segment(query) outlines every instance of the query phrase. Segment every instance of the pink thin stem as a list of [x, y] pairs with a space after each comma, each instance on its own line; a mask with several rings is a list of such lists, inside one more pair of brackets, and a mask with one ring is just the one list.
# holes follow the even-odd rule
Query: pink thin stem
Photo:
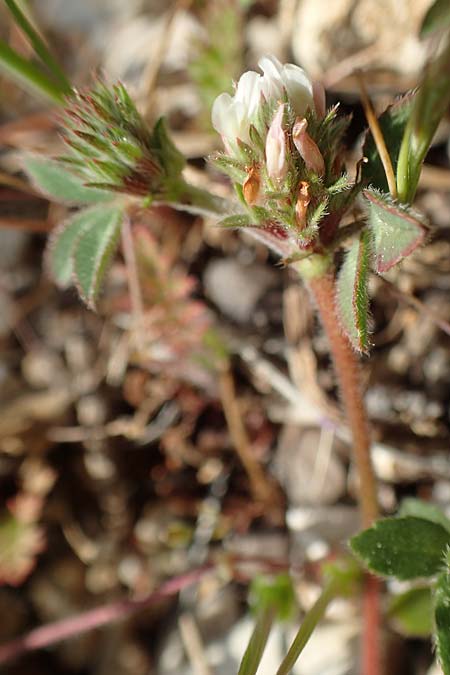
[[87, 611], [75, 616], [48, 624], [32, 630], [28, 633], [1, 646], [0, 647], [0, 665], [18, 657], [23, 654], [34, 650], [47, 647], [55, 643], [125, 618], [167, 597], [175, 594], [198, 581], [212, 566], [208, 564], [199, 568], [176, 577], [163, 583], [159, 588], [143, 598], [137, 599], [124, 599]]

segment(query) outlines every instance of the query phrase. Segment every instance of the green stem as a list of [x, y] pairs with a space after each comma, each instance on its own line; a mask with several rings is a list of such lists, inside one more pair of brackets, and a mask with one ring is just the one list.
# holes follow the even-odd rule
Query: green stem
[[399, 153], [398, 159], [396, 180], [397, 182], [397, 192], [398, 198], [401, 203], [407, 203], [409, 198], [410, 181], [409, 170], [409, 152], [410, 148], [412, 120], [410, 119], [405, 129]]
[[239, 668], [238, 675], [255, 675], [257, 671], [265, 649], [272, 625], [275, 614], [275, 609], [271, 606], [267, 606], [258, 616], [257, 621]]
[[222, 217], [230, 214], [231, 205], [228, 200], [222, 198], [208, 191], [183, 181], [181, 187], [177, 187], [177, 193], [174, 201], [171, 205], [176, 208], [196, 214], [217, 217]]
[[10, 11], [16, 23], [28, 38], [34, 50], [41, 60], [47, 67], [57, 82], [62, 93], [70, 94], [71, 90], [71, 86], [63, 71], [50, 52], [45, 43], [15, 1], [16, 0], [4, 0]]
[[446, 45], [438, 54], [435, 59], [429, 62], [425, 70], [421, 85], [414, 98], [408, 122], [403, 137], [399, 155], [397, 170], [397, 186], [398, 196], [401, 202], [409, 203], [413, 201], [417, 188], [424, 159], [432, 142], [436, 130], [450, 103], [450, 33], [446, 38]]
[[308, 642], [313, 632], [320, 621], [323, 617], [330, 602], [335, 598], [338, 593], [338, 584], [334, 578], [326, 585], [318, 599], [311, 609], [307, 612], [286, 656], [277, 671], [276, 675], [288, 675]]
[[55, 84], [33, 64], [26, 60], [9, 47], [7, 43], [0, 39], [0, 68], [2, 68], [15, 80], [26, 86], [31, 88], [48, 99], [55, 103], [61, 104], [64, 100], [64, 95], [60, 88]]

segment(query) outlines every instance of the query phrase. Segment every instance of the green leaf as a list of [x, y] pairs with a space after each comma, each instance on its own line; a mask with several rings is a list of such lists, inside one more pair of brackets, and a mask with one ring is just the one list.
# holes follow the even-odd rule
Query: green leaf
[[413, 101], [410, 118], [404, 132], [397, 165], [397, 189], [399, 201], [403, 203], [412, 203], [418, 186], [423, 162], [430, 147], [439, 124], [446, 112], [450, 103], [450, 32], [447, 32], [443, 48], [436, 51], [436, 56], [427, 63], [422, 81]]
[[96, 226], [98, 222], [102, 222], [105, 211], [108, 207], [102, 206], [96, 206], [78, 212], [53, 230], [48, 241], [46, 252], [46, 262], [51, 276], [60, 287], [67, 287], [72, 282], [73, 266], [72, 256], [75, 245], [85, 231]]
[[360, 564], [356, 561], [354, 557], [348, 556], [336, 558], [330, 561], [327, 561], [322, 564], [322, 571], [324, 579], [334, 587], [337, 595], [346, 597], [355, 596], [361, 590], [364, 579], [363, 571]]
[[25, 158], [24, 167], [26, 172], [40, 192], [52, 199], [72, 205], [96, 203], [100, 201], [107, 201], [112, 199], [112, 195], [105, 191], [94, 188], [84, 186], [82, 180], [68, 171], [58, 162], [44, 157], [34, 156], [29, 156]]
[[419, 35], [422, 39], [427, 37], [437, 31], [443, 31], [450, 27], [450, 4], [449, 0], [435, 0], [435, 1], [428, 10], [422, 23]]
[[393, 597], [390, 602], [388, 610], [388, 615], [397, 630], [402, 634], [408, 637], [427, 637], [431, 635], [433, 628], [433, 607], [431, 591], [430, 587], [421, 587], [419, 588], [414, 588]]
[[236, 214], [225, 218], [218, 222], [217, 227], [231, 228], [250, 227], [255, 225], [254, 221], [250, 220], [249, 216], [245, 214]]
[[351, 248], [347, 253], [339, 274], [337, 286], [337, 305], [343, 327], [355, 349], [362, 352], [367, 353], [369, 349], [369, 311], [368, 282], [370, 270], [371, 248], [370, 234], [369, 230], [362, 230], [359, 239], [354, 240]]
[[109, 263], [117, 247], [123, 218], [123, 210], [118, 207], [104, 207], [96, 219], [95, 225], [86, 229], [76, 243], [73, 254], [73, 266], [75, 281], [81, 297], [91, 309], [95, 309], [95, 303]]
[[[411, 113], [413, 96], [408, 94], [397, 101], [386, 109], [378, 119], [379, 124], [390, 156], [394, 171], [396, 172], [400, 149], [404, 132]], [[382, 162], [372, 135], [368, 130], [363, 149], [363, 156], [369, 160], [362, 165], [362, 177], [365, 183], [384, 192], [389, 192], [388, 184]]]
[[268, 607], [272, 607], [276, 612], [278, 619], [287, 620], [292, 617], [296, 607], [296, 601], [291, 578], [286, 572], [275, 576], [258, 575], [251, 581], [249, 602], [253, 612], [258, 613]]
[[400, 517], [411, 516], [431, 521], [440, 525], [450, 532], [450, 519], [448, 519], [440, 508], [427, 502], [411, 497], [403, 500], [397, 515]]
[[435, 634], [437, 653], [444, 675], [450, 675], [450, 575], [444, 572], [438, 579], [435, 589], [434, 601], [435, 623]]
[[232, 181], [241, 183], [245, 181], [246, 175], [245, 169], [242, 163], [221, 153], [218, 153], [209, 158], [210, 163], [219, 171], [229, 176]]
[[243, 162], [249, 165], [251, 165], [258, 161], [258, 156], [253, 148], [249, 145], [238, 138], [237, 141], [237, 146]]
[[394, 202], [389, 195], [370, 190], [365, 190], [364, 194], [369, 206], [368, 220], [373, 236], [373, 259], [375, 272], [384, 273], [413, 252], [424, 241], [427, 231], [425, 223], [417, 212], [407, 207]]
[[450, 534], [441, 525], [422, 519], [408, 516], [400, 518], [390, 518], [378, 521], [370, 528], [357, 535], [351, 539], [351, 548], [367, 566], [370, 570], [382, 576], [393, 577], [402, 580], [433, 576], [442, 569], [445, 551], [450, 542]]
[[186, 163], [185, 157], [178, 149], [173, 142], [168, 132], [165, 119], [161, 116], [156, 123], [153, 130], [151, 142], [153, 148], [157, 154], [166, 171], [167, 175], [171, 176], [176, 176], [181, 173]]

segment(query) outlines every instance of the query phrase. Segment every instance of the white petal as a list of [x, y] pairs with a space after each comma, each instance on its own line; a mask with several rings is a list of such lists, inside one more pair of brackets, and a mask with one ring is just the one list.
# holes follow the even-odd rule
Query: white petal
[[279, 60], [273, 56], [264, 56], [259, 60], [258, 65], [265, 75], [271, 78], [277, 79], [281, 79], [281, 75], [283, 67]]
[[285, 64], [283, 68], [282, 75], [283, 79], [292, 82], [296, 82], [312, 92], [312, 83], [304, 70], [300, 67], [296, 65], [292, 64]]
[[283, 85], [281, 77], [282, 67], [279, 61], [274, 57], [264, 57], [260, 59], [258, 66], [263, 70], [264, 74], [262, 85], [262, 90], [266, 99], [268, 100], [273, 99], [281, 99], [283, 94]]
[[248, 133], [249, 123], [247, 115], [247, 109], [244, 103], [232, 97], [229, 94], [225, 93], [219, 96], [214, 102], [212, 110], [212, 122], [215, 129], [220, 133], [222, 137], [228, 140], [231, 144], [235, 144], [237, 137], [246, 142], [249, 140]]
[[233, 103], [233, 98], [227, 93], [221, 93], [215, 100], [212, 107], [211, 115], [213, 127], [221, 134], [224, 134], [224, 129], [226, 125], [230, 109]]
[[243, 102], [247, 109], [248, 115], [249, 118], [253, 116], [259, 106], [260, 100], [262, 81], [262, 77], [257, 73], [253, 71], [248, 71], [242, 75], [239, 81], [235, 97], [235, 99]]
[[314, 108], [312, 83], [307, 76], [303, 69], [293, 64], [286, 64], [283, 69], [283, 81], [292, 104], [297, 115], [304, 115], [308, 107]]

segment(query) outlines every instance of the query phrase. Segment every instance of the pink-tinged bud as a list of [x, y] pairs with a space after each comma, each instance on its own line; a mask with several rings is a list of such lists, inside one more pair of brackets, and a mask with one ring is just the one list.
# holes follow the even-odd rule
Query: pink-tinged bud
[[255, 204], [259, 196], [260, 190], [260, 178], [258, 170], [256, 167], [250, 167], [247, 171], [247, 177], [244, 182], [243, 187], [243, 192], [244, 198], [247, 204], [251, 206], [251, 205]]
[[304, 161], [307, 168], [320, 176], [323, 176], [325, 172], [325, 166], [323, 157], [316, 143], [309, 135], [306, 130], [308, 124], [306, 119], [297, 118], [292, 131], [293, 142], [300, 155]]
[[307, 209], [310, 202], [309, 189], [309, 184], [305, 181], [301, 181], [299, 186], [299, 190], [298, 194], [295, 208], [296, 220], [297, 225], [300, 231], [306, 228], [307, 222]]
[[325, 89], [320, 81], [314, 81], [312, 84], [312, 89], [314, 105], [317, 118], [320, 120], [324, 118], [326, 111], [326, 104]]
[[281, 103], [273, 119], [267, 134], [265, 150], [266, 156], [267, 171], [269, 176], [272, 180], [279, 181], [285, 178], [288, 170], [286, 156], [286, 139], [285, 132], [283, 128], [284, 104]]

